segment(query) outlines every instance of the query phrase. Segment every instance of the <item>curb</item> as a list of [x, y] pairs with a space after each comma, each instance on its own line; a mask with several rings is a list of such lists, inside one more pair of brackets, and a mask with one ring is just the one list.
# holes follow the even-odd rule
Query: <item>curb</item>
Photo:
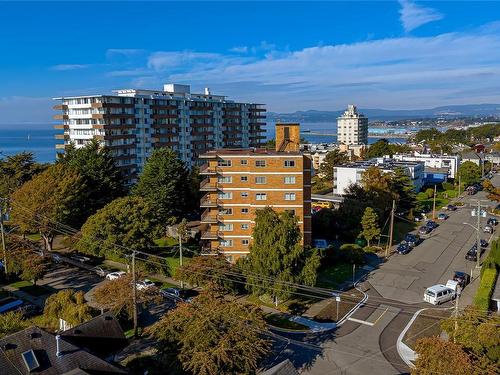
[[340, 326], [346, 321], [356, 312], [358, 308], [364, 304], [368, 299], [368, 294], [363, 291], [356, 286], [360, 283], [359, 282], [367, 275], [362, 275], [354, 284], [354, 288], [363, 294], [363, 298], [346, 314], [337, 322], [337, 327]]
[[404, 352], [411, 352], [416, 359], [416, 352], [414, 351], [402, 342], [403, 337], [421, 312], [426, 310], [429, 308], [424, 308], [417, 311], [410, 320], [398, 337], [397, 342], [397, 351], [400, 357], [405, 363], [409, 368], [413, 369], [416, 367], [413, 363]]

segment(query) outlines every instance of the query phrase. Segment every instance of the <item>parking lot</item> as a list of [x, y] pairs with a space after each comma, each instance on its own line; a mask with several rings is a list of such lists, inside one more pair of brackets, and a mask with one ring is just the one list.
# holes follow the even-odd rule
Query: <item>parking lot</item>
[[[471, 216], [471, 210], [476, 204], [477, 199], [486, 200], [486, 193], [482, 191], [474, 195], [461, 198], [465, 205], [453, 212], [448, 212], [449, 216], [448, 220], [439, 220], [439, 227], [433, 230], [430, 234], [421, 236], [425, 240], [406, 255], [393, 254], [388, 261], [370, 275], [368, 281], [382, 297], [407, 303], [420, 303], [424, 292], [427, 287], [439, 283], [446, 284], [446, 281], [452, 277], [455, 271], [462, 271], [470, 274], [476, 263], [465, 259], [466, 252], [476, 243], [476, 230], [463, 222], [476, 225], [476, 218]], [[486, 239], [489, 243], [492, 236], [481, 231], [481, 238]], [[492, 181], [496, 186], [500, 185], [500, 176], [496, 175]], [[486, 222], [486, 217], [481, 220], [483, 227]], [[493, 206], [495, 202], [481, 203]]]

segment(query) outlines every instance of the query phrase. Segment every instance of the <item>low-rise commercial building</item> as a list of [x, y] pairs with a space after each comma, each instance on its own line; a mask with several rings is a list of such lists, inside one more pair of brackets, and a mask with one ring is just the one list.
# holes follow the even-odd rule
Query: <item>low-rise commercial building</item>
[[204, 253], [222, 253], [232, 262], [249, 253], [255, 219], [256, 211], [269, 206], [278, 212], [286, 210], [292, 211], [298, 218], [298, 223], [303, 235], [303, 245], [311, 245], [311, 160], [299, 151], [299, 139], [298, 124], [277, 124], [276, 139], [276, 150], [258, 149], [219, 149], [208, 152], [200, 156], [207, 163], [201, 167], [200, 174], [206, 177], [199, 188], [206, 193], [200, 203], [203, 210], [201, 222], [207, 226], [202, 232], [202, 237]]
[[417, 192], [424, 186], [424, 162], [404, 162], [386, 158], [375, 158], [367, 161], [362, 161], [349, 163], [339, 166], [334, 167], [333, 178], [334, 187], [333, 192], [335, 194], [344, 195], [351, 184], [361, 183], [363, 174], [369, 167], [376, 167], [380, 169], [385, 173], [391, 173], [397, 168], [401, 168], [406, 171], [411, 180], [414, 187]]
[[393, 159], [399, 161], [404, 161], [423, 162], [426, 168], [430, 172], [434, 170], [438, 170], [441, 171], [446, 170], [448, 179], [449, 178], [455, 179], [457, 176], [458, 169], [460, 165], [460, 156], [456, 155], [445, 155], [425, 154], [417, 152], [412, 153], [414, 154], [396, 154], [392, 156]]

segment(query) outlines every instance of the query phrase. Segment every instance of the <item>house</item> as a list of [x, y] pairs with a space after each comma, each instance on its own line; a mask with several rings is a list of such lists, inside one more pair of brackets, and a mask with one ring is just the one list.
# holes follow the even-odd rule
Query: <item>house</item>
[[128, 342], [116, 318], [108, 313], [99, 316], [91, 320], [55, 335], [35, 326], [26, 329], [0, 339], [0, 374], [5, 375], [35, 374], [44, 375], [79, 375], [86, 374], [99, 375], [126, 374], [127, 371], [103, 359], [126, 346]]

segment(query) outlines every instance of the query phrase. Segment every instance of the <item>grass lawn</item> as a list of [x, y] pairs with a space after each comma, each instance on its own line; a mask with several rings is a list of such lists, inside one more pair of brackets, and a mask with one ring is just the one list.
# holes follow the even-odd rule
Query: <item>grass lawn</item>
[[281, 328], [293, 330], [306, 330], [309, 328], [299, 323], [298, 323], [290, 321], [286, 315], [280, 314], [269, 314], [264, 317], [266, 322], [271, 325], [274, 326]]
[[[348, 291], [341, 294], [341, 300], [338, 304], [338, 316], [339, 320], [351, 310], [363, 297], [362, 293], [355, 289], [352, 289]], [[332, 300], [313, 318], [318, 321], [333, 322], [337, 321], [337, 302], [334, 300]]]
[[412, 231], [416, 228], [418, 223], [410, 223], [406, 221], [399, 220], [396, 218], [394, 222], [394, 236], [393, 243], [395, 244], [403, 240], [406, 234]]
[[40, 241], [41, 239], [41, 235], [38, 233], [33, 233], [35, 234], [30, 234], [26, 236], [29, 240], [36, 241]]
[[418, 339], [426, 337], [439, 336], [442, 330], [440, 326], [440, 321], [451, 316], [451, 311], [440, 309], [431, 309], [429, 310], [425, 310], [419, 314], [408, 330], [403, 338], [403, 342], [411, 348], [413, 348]]
[[338, 285], [347, 280], [352, 280], [352, 275], [353, 269], [352, 264], [342, 263], [337, 265], [326, 267], [321, 268], [318, 273], [317, 277], [316, 286], [326, 288], [336, 288]]
[[51, 292], [52, 291], [47, 288], [42, 286], [34, 285], [31, 282], [27, 281], [20, 281], [9, 284], [10, 287], [17, 289], [20, 291], [30, 294], [34, 296], [39, 296], [51, 293]]
[[172, 237], [167, 237], [163, 238], [155, 239], [154, 242], [157, 246], [164, 247], [178, 246], [178, 241], [176, 238]]

